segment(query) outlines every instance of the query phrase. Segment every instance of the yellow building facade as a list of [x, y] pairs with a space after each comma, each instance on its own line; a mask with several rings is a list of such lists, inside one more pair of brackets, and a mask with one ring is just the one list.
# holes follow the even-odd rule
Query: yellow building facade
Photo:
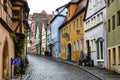
[[63, 59], [71, 60], [73, 61], [77, 61], [77, 63], [80, 59], [80, 54], [82, 50], [83, 52], [84, 48], [84, 22], [83, 20], [85, 13], [86, 4], [87, 0], [85, 0], [81, 2], [70, 2], [67, 7], [68, 10], [68, 14], [66, 18], [66, 21], [61, 25], [60, 30], [60, 36], [61, 34], [60, 38], [61, 50], [60, 57]]

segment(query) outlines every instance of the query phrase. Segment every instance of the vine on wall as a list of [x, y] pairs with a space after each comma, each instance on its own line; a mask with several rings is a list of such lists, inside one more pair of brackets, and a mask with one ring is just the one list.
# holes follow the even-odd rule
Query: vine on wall
[[[22, 60], [22, 64], [20, 66], [15, 66], [14, 71], [15, 74], [20, 74], [21, 68], [20, 67], [22, 66], [23, 67], [24, 66], [23, 59], [22, 59], [22, 55], [24, 53], [24, 47], [26, 43], [26, 37], [25, 36], [24, 37], [23, 36], [22, 37], [16, 33], [13, 32], [13, 33], [10, 33], [11, 38], [11, 36], [14, 42], [14, 46], [15, 46], [15, 58], [20, 58]], [[26, 34], [26, 30], [24, 32]], [[23, 34], [22, 35], [23, 35]]]

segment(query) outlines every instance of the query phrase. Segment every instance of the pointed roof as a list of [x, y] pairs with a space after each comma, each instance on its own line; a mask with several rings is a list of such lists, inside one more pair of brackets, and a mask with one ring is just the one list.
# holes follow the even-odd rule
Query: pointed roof
[[[78, 0], [80, 2], [77, 2], [78, 6], [75, 12], [71, 18], [70, 20], [65, 19], [64, 23], [62, 24], [60, 28], [67, 24], [68, 23], [72, 20], [76, 18], [76, 16], [78, 16], [83, 10], [84, 12], [87, 6], [87, 1], [89, 0]], [[76, 0], [74, 0], [76, 1], [78, 1]]]
[[42, 9], [41, 14], [47, 14], [45, 10], [43, 10]]

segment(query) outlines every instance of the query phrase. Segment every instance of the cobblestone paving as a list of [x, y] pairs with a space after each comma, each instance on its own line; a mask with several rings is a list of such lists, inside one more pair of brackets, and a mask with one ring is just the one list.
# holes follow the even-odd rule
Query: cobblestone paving
[[30, 76], [26, 79], [29, 80], [100, 80], [98, 79], [92, 75], [82, 70], [81, 69], [68, 64], [63, 63], [53, 60], [37, 56], [33, 55], [28, 55], [29, 65], [28, 71], [29, 75]]

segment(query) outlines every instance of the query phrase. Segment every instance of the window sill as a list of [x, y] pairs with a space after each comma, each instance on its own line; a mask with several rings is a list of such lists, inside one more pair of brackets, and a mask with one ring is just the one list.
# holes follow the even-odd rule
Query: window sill
[[99, 60], [95, 60], [98, 62], [104, 62], [104, 59], [97, 59]]

